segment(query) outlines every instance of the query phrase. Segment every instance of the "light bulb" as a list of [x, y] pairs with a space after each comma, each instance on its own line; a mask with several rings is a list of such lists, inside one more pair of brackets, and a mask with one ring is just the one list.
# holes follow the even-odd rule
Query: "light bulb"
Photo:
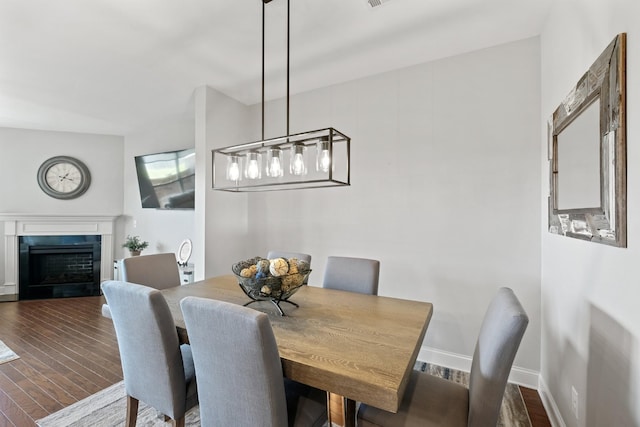
[[250, 160], [247, 169], [247, 177], [250, 179], [257, 179], [259, 174], [259, 166], [256, 160]]
[[238, 160], [238, 156], [229, 156], [227, 165], [227, 169], [226, 176], [228, 180], [233, 181], [238, 181], [240, 177], [240, 168]]
[[329, 149], [329, 143], [326, 139], [321, 139], [317, 144], [317, 148], [316, 169], [317, 171], [328, 172], [331, 166], [331, 157]]
[[249, 179], [257, 179], [261, 178], [261, 166], [260, 168], [261, 160], [261, 155], [256, 152], [249, 152], [247, 155], [247, 162], [245, 170], [245, 177]]
[[271, 160], [269, 167], [269, 173], [268, 175], [273, 177], [280, 176], [281, 176], [282, 172], [281, 164], [280, 163], [280, 159], [277, 157], [273, 157]]
[[298, 153], [294, 155], [293, 165], [292, 170], [294, 175], [302, 175], [304, 172], [304, 160], [302, 154]]
[[328, 172], [330, 167], [331, 160], [330, 159], [329, 151], [327, 150], [323, 150], [321, 156], [320, 169], [324, 172]]
[[266, 170], [267, 176], [274, 177], [279, 177], [283, 176], [282, 159], [282, 150], [276, 147], [268, 150], [267, 153], [267, 168]]
[[292, 152], [292, 156], [291, 160], [290, 169], [291, 174], [300, 176], [306, 174], [306, 167], [304, 155], [305, 153], [305, 149], [304, 145], [300, 144], [296, 144], [291, 147]]

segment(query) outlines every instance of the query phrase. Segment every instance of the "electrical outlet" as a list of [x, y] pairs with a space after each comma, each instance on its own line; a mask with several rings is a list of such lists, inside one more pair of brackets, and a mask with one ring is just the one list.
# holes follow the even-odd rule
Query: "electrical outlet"
[[576, 419], [578, 419], [578, 393], [574, 386], [572, 386], [571, 389], [571, 398], [572, 410]]

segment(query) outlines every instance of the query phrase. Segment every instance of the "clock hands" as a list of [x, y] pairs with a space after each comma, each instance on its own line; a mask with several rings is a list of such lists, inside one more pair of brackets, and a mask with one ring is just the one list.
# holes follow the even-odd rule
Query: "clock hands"
[[69, 178], [68, 176], [70, 172], [67, 172], [64, 176], [60, 176], [58, 177], [60, 182], [64, 182], [62, 181], [67, 180], [73, 182], [74, 182], [74, 180], [73, 178]]

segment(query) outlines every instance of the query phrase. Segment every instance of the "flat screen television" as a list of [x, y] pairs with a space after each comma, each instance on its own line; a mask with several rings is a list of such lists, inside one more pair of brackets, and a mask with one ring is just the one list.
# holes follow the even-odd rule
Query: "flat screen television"
[[135, 162], [142, 206], [143, 208], [166, 209], [194, 209], [195, 193], [195, 149], [185, 149], [176, 151], [165, 152], [136, 156]]

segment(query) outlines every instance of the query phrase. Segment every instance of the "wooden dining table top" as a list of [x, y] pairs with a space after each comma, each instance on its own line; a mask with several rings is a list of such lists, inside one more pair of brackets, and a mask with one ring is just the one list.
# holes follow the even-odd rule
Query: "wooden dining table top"
[[[284, 375], [290, 379], [392, 412], [396, 412], [405, 390], [431, 317], [433, 308], [431, 303], [354, 293], [311, 286], [302, 286], [290, 299], [300, 306], [296, 307], [285, 302], [280, 303], [286, 315], [281, 317], [270, 301], [254, 302], [250, 307], [268, 314], [274, 332], [283, 366]], [[251, 301], [240, 288], [236, 278], [232, 275], [209, 278], [200, 282], [167, 289], [161, 291], [168, 303], [182, 342], [188, 342], [188, 337], [179, 303], [184, 297], [194, 296], [219, 300], [241, 305]]]

